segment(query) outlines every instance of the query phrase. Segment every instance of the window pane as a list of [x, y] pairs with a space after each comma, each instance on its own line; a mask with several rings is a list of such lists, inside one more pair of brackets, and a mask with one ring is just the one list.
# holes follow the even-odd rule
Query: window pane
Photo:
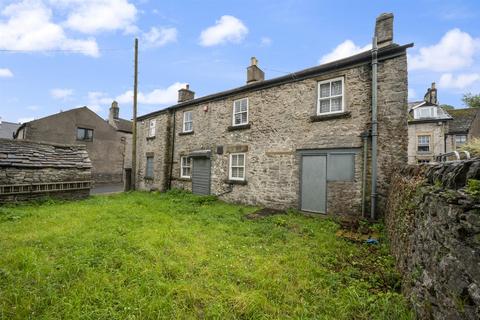
[[248, 110], [247, 109], [248, 102], [247, 101], [249, 100], [245, 99], [242, 99], [240, 102], [241, 106], [241, 110], [244, 111]]
[[240, 166], [244, 166], [244, 155], [238, 155], [237, 158], [237, 165]]
[[337, 111], [341, 111], [342, 109], [342, 97], [337, 97], [339, 98], [335, 98], [331, 99], [331, 110], [332, 112]]
[[242, 115], [241, 113], [237, 113], [236, 115], [235, 113], [235, 122], [233, 122], [237, 125], [242, 123]]
[[231, 166], [237, 166], [238, 164], [238, 155], [232, 155], [232, 161]]
[[237, 170], [237, 178], [243, 178], [244, 176], [244, 168], [242, 167], [238, 167]]
[[240, 112], [240, 102], [242, 101], [238, 101], [238, 100], [234, 102], [234, 113], [236, 113]]
[[77, 139], [79, 140], [83, 140], [85, 135], [85, 131], [84, 133], [85, 130], [80, 128], [77, 128]]
[[245, 112], [241, 114], [241, 123], [247, 123], [247, 113]]
[[325, 113], [330, 112], [330, 100], [328, 99], [324, 99], [326, 100], [320, 100], [320, 113]]
[[330, 95], [330, 83], [325, 83], [320, 85], [320, 96], [321, 98], [325, 97], [329, 97]]
[[331, 95], [341, 95], [342, 93], [342, 82], [343, 81], [340, 80], [332, 82], [331, 89]]
[[238, 178], [238, 167], [232, 167], [232, 175], [231, 173], [232, 178]]

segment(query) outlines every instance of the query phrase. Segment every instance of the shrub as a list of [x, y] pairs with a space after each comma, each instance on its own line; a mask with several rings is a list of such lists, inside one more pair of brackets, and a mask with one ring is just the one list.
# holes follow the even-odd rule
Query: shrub
[[466, 151], [468, 151], [471, 155], [471, 157], [480, 157], [480, 138], [474, 138], [466, 143], [462, 148], [461, 150]]

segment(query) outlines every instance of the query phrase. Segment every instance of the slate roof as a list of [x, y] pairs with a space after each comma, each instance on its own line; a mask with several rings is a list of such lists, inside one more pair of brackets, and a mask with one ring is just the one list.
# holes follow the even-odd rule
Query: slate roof
[[92, 167], [87, 150], [85, 145], [63, 145], [35, 142], [24, 140], [16, 140], [0, 139], [0, 167], [24, 167], [43, 168], [47, 167], [54, 168], [73, 168], [88, 169]]
[[116, 129], [119, 131], [130, 133], [132, 133], [133, 132], [132, 127], [132, 121], [131, 121], [124, 119], [119, 118], [114, 120], [115, 122]]
[[1, 121], [0, 124], [0, 138], [11, 139], [13, 139], [13, 135], [16, 131], [21, 125], [22, 124], [9, 122], [3, 121]]
[[[141, 121], [150, 117], [175, 109], [197, 104], [219, 100], [232, 95], [247, 92], [255, 91], [288, 83], [299, 81], [317, 76], [330, 71], [351, 67], [351, 66], [371, 63], [371, 49], [367, 51], [345, 58], [334, 61], [317, 66], [291, 73], [287, 75], [274, 78], [262, 81], [259, 81], [239, 87], [179, 103], [175, 105], [137, 117], [137, 121]], [[405, 45], [392, 44], [378, 49], [378, 60], [387, 59], [404, 54], [407, 49], [413, 47], [413, 42]]]
[[455, 109], [447, 111], [453, 118], [449, 125], [449, 132], [447, 132], [451, 134], [458, 133], [468, 133], [473, 121], [477, 115], [480, 111], [480, 109], [474, 108], [466, 108], [464, 109]]

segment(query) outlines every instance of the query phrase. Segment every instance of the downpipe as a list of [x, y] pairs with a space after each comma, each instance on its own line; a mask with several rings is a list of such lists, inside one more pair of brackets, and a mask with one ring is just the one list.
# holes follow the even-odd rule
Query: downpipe
[[378, 82], [377, 78], [378, 64], [378, 56], [377, 37], [374, 36], [372, 46], [372, 112], [372, 154], [371, 159], [372, 157], [371, 196], [371, 208], [370, 219], [375, 220], [376, 216], [377, 194], [377, 139], [378, 135], [377, 108], [377, 90]]

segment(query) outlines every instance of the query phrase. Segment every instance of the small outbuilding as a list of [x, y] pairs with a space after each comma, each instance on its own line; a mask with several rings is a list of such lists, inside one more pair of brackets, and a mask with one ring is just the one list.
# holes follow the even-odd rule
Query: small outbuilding
[[45, 197], [50, 197], [64, 199], [81, 199], [89, 196], [92, 180], [91, 164], [86, 147], [82, 145], [59, 145], [21, 140], [14, 140], [0, 139], [0, 203], [34, 200]]

